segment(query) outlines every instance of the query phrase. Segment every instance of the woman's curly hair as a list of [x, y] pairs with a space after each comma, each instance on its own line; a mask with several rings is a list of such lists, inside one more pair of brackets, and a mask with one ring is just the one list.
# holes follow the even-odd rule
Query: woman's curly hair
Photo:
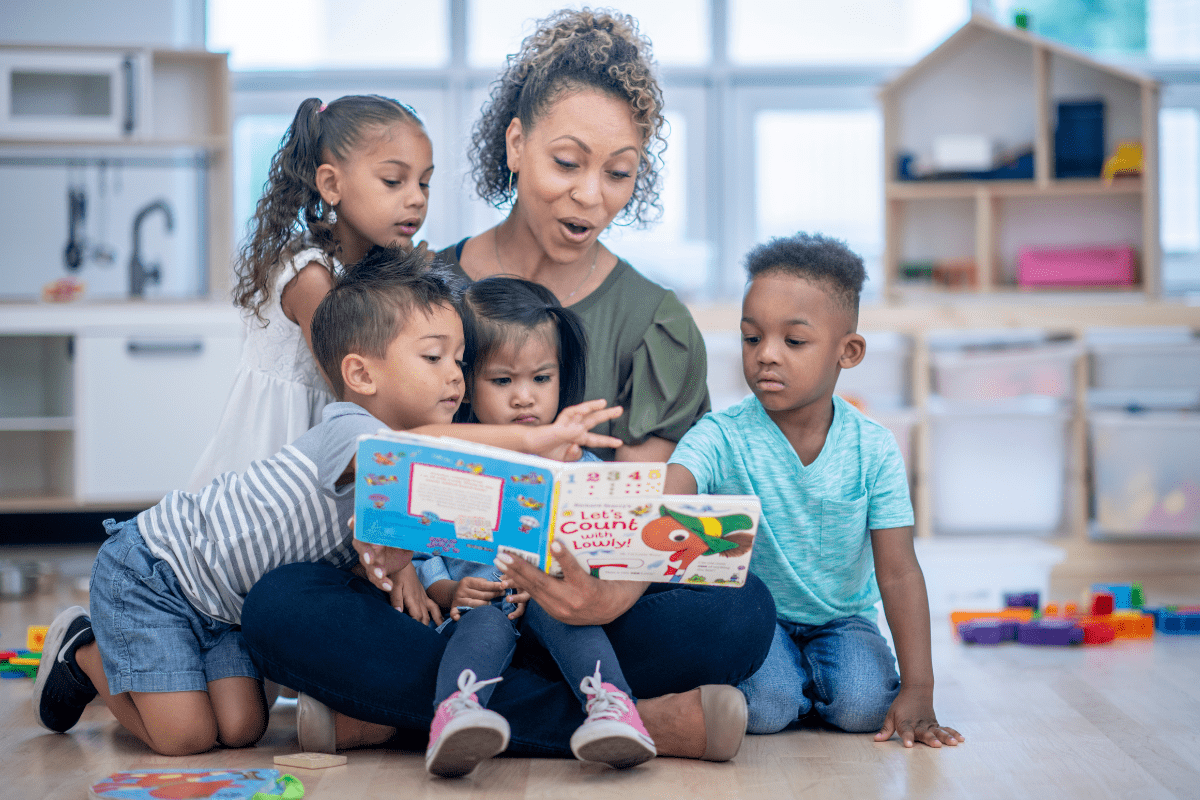
[[523, 41], [519, 52], [508, 57], [507, 67], [494, 83], [491, 94], [472, 133], [472, 176], [479, 197], [499, 208], [513, 200], [505, 136], [512, 119], [519, 118], [526, 129], [530, 129], [564, 93], [581, 88], [595, 88], [626, 102], [643, 137], [642, 157], [631, 198], [617, 218], [618, 222], [643, 224], [656, 220], [662, 212], [658, 194], [665, 141], [662, 93], [655, 76], [650, 42], [639, 33], [635, 18], [617, 12], [563, 9], [538, 22], [537, 31]]
[[323, 201], [316, 184], [317, 168], [331, 159], [342, 161], [373, 130], [401, 122], [414, 124], [423, 129], [423, 125], [413, 109], [395, 100], [375, 95], [344, 96], [324, 106], [318, 98], [310, 98], [302, 102], [271, 163], [263, 194], [256, 206], [251, 233], [233, 264], [237, 281], [233, 293], [235, 305], [251, 311], [261, 320], [261, 308], [270, 299], [275, 271], [279, 263], [305, 247], [318, 247], [331, 259], [336, 255], [337, 245], [333, 237], [332, 209]]

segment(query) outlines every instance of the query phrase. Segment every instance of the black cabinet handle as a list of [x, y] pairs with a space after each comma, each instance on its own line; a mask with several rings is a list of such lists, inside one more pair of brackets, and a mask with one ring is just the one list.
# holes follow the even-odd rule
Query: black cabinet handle
[[126, 56], [123, 62], [123, 69], [125, 81], [125, 90], [126, 98], [123, 128], [125, 135], [131, 135], [134, 131], [136, 122], [135, 109], [135, 90], [134, 61], [132, 56]]
[[175, 340], [128, 340], [126, 350], [132, 356], [184, 356], [199, 355], [203, 353], [204, 347], [202, 340], [183, 341]]

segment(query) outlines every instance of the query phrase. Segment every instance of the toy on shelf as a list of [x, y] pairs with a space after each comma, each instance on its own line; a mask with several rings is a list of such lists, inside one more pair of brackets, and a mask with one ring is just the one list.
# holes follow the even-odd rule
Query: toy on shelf
[[1117, 144], [1115, 153], [1104, 163], [1102, 176], [1105, 181], [1111, 184], [1115, 177], [1141, 176], [1144, 165], [1143, 149], [1140, 141], [1122, 141]]

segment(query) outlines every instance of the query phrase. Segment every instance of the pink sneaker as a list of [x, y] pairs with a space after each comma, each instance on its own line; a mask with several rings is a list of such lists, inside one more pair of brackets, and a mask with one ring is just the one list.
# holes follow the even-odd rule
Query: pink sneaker
[[431, 727], [430, 740], [425, 759], [427, 772], [431, 775], [446, 777], [457, 777], [469, 774], [479, 763], [504, 751], [509, 741], [510, 731], [508, 722], [500, 715], [481, 706], [475, 693], [480, 687], [500, 681], [500, 677], [478, 682], [473, 670], [467, 669], [460, 674], [458, 681], [459, 690], [438, 705]]
[[581, 683], [581, 691], [590, 696], [586, 705], [588, 717], [571, 737], [570, 746], [577, 759], [582, 761], [604, 763], [616, 769], [628, 768], [644, 762], [656, 756], [656, 746], [644, 727], [633, 701], [627, 695], [611, 684], [601, 682], [599, 661], [594, 675], [585, 677]]

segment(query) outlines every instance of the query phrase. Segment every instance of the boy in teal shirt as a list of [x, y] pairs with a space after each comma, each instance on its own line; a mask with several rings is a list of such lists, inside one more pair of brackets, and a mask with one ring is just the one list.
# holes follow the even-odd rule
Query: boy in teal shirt
[[[669, 461], [667, 493], [756, 494], [763, 506], [751, 567], [767, 584], [777, 604], [778, 622], [770, 652], [761, 670], [740, 686], [749, 701], [749, 732], [770, 734], [811, 715], [850, 732], [876, 732], [877, 742], [898, 734], [906, 747], [918, 740], [935, 747], [960, 743], [961, 733], [939, 725], [934, 714], [928, 599], [912, 541], [913, 516], [903, 462], [892, 434], [833, 394], [840, 370], [858, 365], [865, 354], [865, 341], [856, 331], [860, 290], [865, 276], [861, 259], [838, 241], [818, 235], [799, 234], [756, 247], [747, 258], [748, 284], [741, 321], [743, 372], [754, 395], [724, 412], [708, 414], [685, 435]], [[901, 669], [875, 623], [875, 603], [881, 599], [892, 630]]]

